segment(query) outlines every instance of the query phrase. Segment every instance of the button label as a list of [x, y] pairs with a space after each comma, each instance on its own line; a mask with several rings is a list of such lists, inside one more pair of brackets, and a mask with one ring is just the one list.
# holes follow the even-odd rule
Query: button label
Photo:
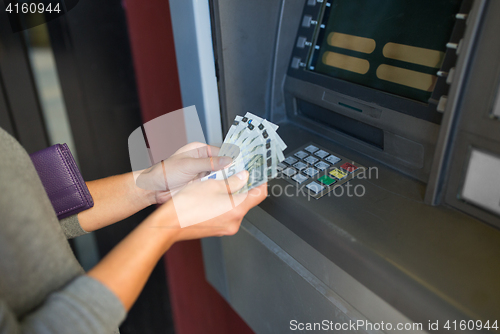
[[313, 145], [310, 145], [303, 150], [305, 150], [311, 153], [313, 153], [319, 150], [319, 148], [317, 148], [317, 147]]
[[300, 159], [303, 159], [309, 155], [310, 154], [305, 153], [307, 152], [301, 151], [299, 151], [294, 154], [294, 155]]
[[333, 170], [328, 173], [337, 179], [340, 180], [341, 180], [347, 177], [348, 174], [347, 173], [343, 171], [338, 168], [334, 168]]
[[350, 173], [351, 173], [357, 170], [358, 168], [357, 166], [347, 162], [339, 167], [346, 171]]
[[329, 155], [329, 153], [323, 150], [320, 150], [316, 152], [315, 155], [321, 158], [324, 158]]
[[297, 161], [297, 163], [293, 165], [296, 169], [301, 170], [307, 167], [308, 166], [304, 163], [299, 161], [298, 163]]
[[298, 183], [301, 184], [308, 179], [308, 178], [304, 176], [299, 173], [300, 174], [298, 174], [291, 178]]
[[309, 189], [316, 194], [322, 192], [325, 187], [321, 185], [316, 182], [312, 182], [309, 184], [305, 187]]
[[340, 161], [341, 159], [334, 155], [332, 155], [328, 156], [328, 157], [324, 159], [332, 164], [334, 164]]
[[310, 156], [306, 158], [303, 160], [310, 164], [312, 165], [312, 164], [316, 163], [319, 159], [312, 156]]
[[284, 161], [286, 163], [290, 165], [292, 165], [298, 161], [297, 159], [291, 156], [287, 157]]
[[323, 171], [329, 167], [331, 165], [325, 162], [321, 161], [317, 163], [316, 162], [315, 167], [321, 170], [322, 171]]
[[318, 171], [316, 169], [309, 167], [310, 168], [306, 168], [303, 172], [305, 174], [311, 177], [314, 177], [317, 173], [318, 175]]
[[283, 171], [282, 173], [287, 176], [290, 177], [296, 174], [297, 173], [296, 170], [290, 167], [289, 167], [284, 170]]

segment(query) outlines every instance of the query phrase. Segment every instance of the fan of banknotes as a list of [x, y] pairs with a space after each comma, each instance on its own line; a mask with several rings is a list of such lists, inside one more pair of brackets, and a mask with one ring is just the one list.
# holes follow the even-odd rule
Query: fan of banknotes
[[219, 152], [219, 156], [228, 156], [233, 159], [233, 163], [229, 166], [222, 170], [214, 172], [202, 178], [202, 182], [209, 179], [223, 180], [243, 170], [249, 171], [249, 178], [246, 186], [242, 188], [239, 192], [244, 192], [260, 185], [277, 176], [277, 165], [284, 160], [283, 152], [287, 146], [277, 133], [278, 126], [262, 118], [248, 112], [243, 116], [237, 116], [227, 134]]

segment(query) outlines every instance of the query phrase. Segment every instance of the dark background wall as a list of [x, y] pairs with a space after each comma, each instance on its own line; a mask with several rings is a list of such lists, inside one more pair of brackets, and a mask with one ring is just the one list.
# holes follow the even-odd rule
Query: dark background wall
[[30, 153], [35, 152], [48, 146], [48, 138], [33, 77], [31, 70], [23, 33], [13, 33], [9, 23], [3, 1], [0, 4], [0, 126], [18, 140], [25, 148]]
[[[48, 25], [59, 77], [83, 176], [87, 180], [91, 180], [131, 171], [127, 143], [129, 134], [142, 124], [124, 9], [120, 0], [98, 1], [87, 0], [79, 2], [77, 6], [64, 16], [49, 23]], [[174, 333], [164, 267], [160, 262], [156, 267], [144, 290], [120, 329], [122, 334], [143, 333]], [[154, 209], [150, 207], [123, 221], [95, 232], [101, 258], [107, 253]]]

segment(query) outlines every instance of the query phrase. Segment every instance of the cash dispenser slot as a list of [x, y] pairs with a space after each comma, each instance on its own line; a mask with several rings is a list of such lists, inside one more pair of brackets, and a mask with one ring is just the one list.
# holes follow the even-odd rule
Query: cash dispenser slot
[[[327, 109], [312, 104], [303, 100], [297, 99], [297, 106], [299, 114], [325, 125], [337, 131], [380, 149], [384, 150], [384, 131], [381, 129], [376, 127], [356, 120]], [[364, 112], [361, 108], [354, 107], [343, 102], [339, 102], [339, 106], [360, 112]]]

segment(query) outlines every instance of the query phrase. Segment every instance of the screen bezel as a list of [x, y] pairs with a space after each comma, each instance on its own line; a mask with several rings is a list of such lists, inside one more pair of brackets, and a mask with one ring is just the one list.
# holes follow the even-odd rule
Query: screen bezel
[[[306, 66], [297, 69], [289, 65], [287, 75], [306, 82], [314, 84], [343, 95], [351, 96], [367, 103], [372, 104], [427, 121], [440, 125], [444, 114], [437, 110], [439, 102], [439, 98], [448, 94], [449, 87], [446, 81], [446, 77], [439, 76], [434, 90], [428, 103], [390, 93], [352, 82], [309, 70]], [[448, 65], [456, 63], [457, 56], [455, 49], [447, 49], [441, 69], [447, 68]], [[463, 0], [460, 12], [465, 12], [461, 9], [470, 9], [472, 1]], [[451, 40], [455, 35], [464, 34], [461, 28], [457, 29], [457, 22], [453, 29]], [[322, 10], [320, 16], [320, 22], [323, 21], [323, 17], [324, 11]], [[296, 38], [301, 34], [301, 27], [299, 27]], [[307, 3], [304, 7], [304, 14], [307, 10]], [[292, 53], [290, 60], [290, 65], [294, 55]], [[319, 33], [315, 33], [316, 40]], [[309, 54], [307, 61], [308, 63], [310, 59]], [[323, 5], [325, 9], [327, 1]]]

